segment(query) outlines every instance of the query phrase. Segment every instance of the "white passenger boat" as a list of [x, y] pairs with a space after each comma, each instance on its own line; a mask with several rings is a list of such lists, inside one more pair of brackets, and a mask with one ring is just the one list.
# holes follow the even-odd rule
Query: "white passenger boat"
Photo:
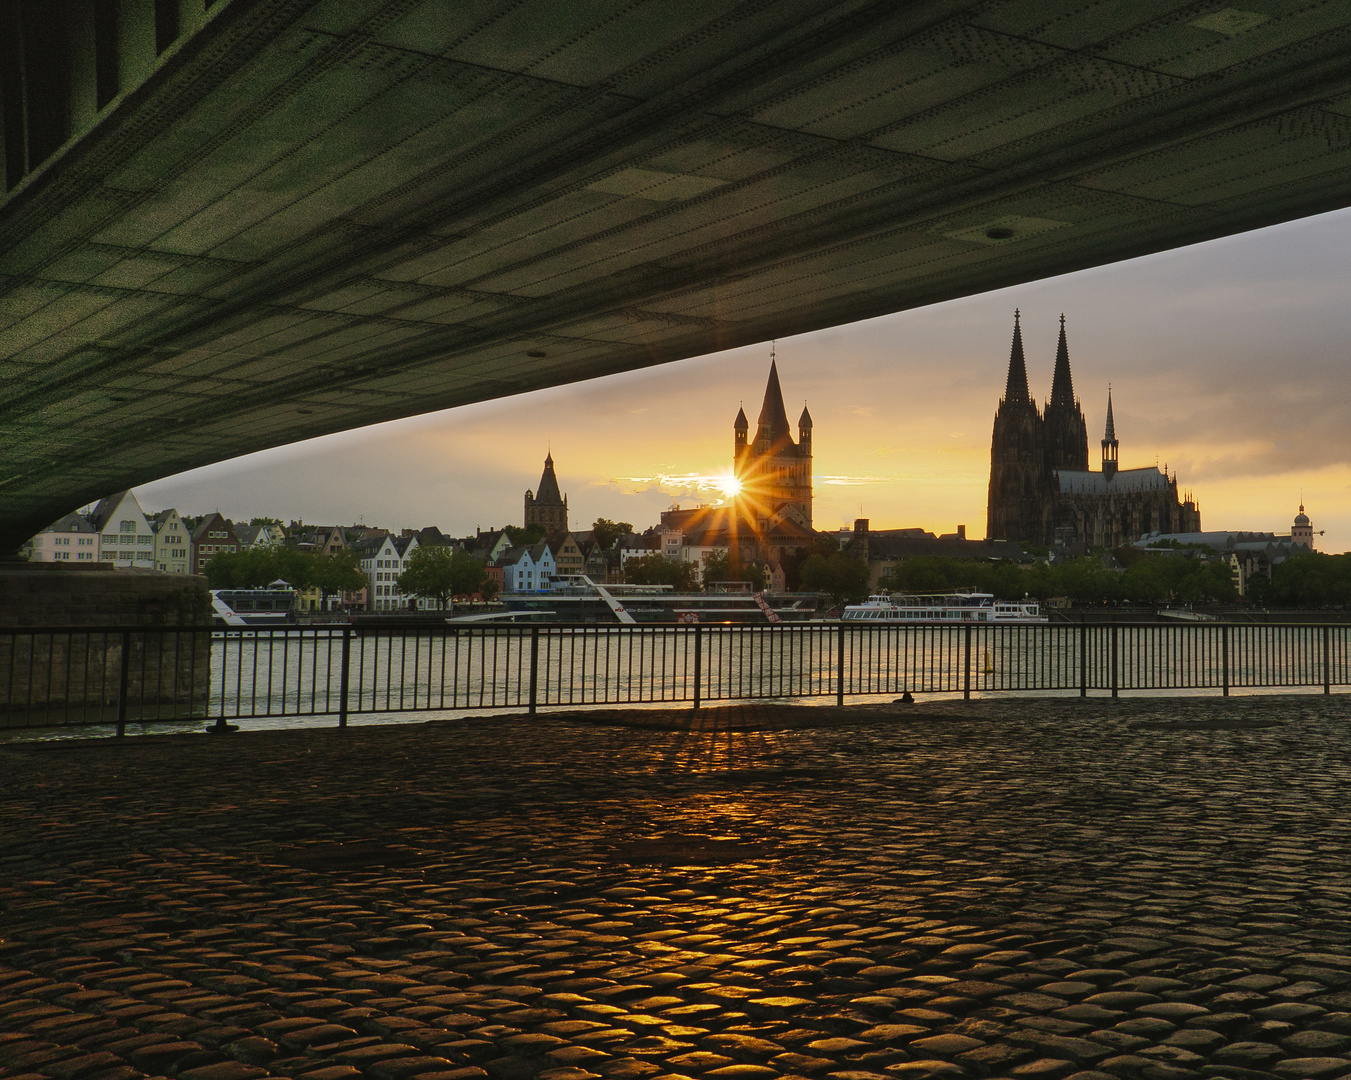
[[297, 604], [297, 593], [283, 582], [278, 582], [267, 588], [211, 590], [214, 622], [218, 626], [284, 626], [294, 622]]
[[968, 623], [1022, 624], [1048, 622], [1047, 617], [1040, 614], [1039, 604], [1032, 601], [997, 601], [992, 594], [972, 591], [961, 591], [952, 593], [911, 595], [882, 593], [871, 595], [866, 602], [845, 607], [843, 618], [847, 621], [858, 621], [944, 625]]

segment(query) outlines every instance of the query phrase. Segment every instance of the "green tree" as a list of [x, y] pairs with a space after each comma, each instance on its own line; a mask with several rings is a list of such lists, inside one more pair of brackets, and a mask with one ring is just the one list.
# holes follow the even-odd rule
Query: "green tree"
[[1255, 591], [1265, 594], [1265, 601], [1275, 606], [1315, 608], [1326, 607], [1345, 607], [1351, 604], [1351, 553], [1338, 555], [1311, 552], [1294, 555], [1273, 567], [1270, 584]]
[[677, 591], [693, 591], [697, 586], [694, 564], [685, 562], [674, 562], [658, 552], [645, 556], [629, 558], [624, 565], [624, 571], [627, 582], [631, 584], [656, 585], [670, 585]]
[[628, 522], [617, 522], [598, 517], [592, 525], [593, 537], [602, 550], [609, 551], [620, 537], [630, 534], [633, 530], [632, 524]]
[[479, 591], [487, 576], [484, 565], [464, 550], [438, 546], [417, 547], [406, 561], [405, 568], [397, 580], [399, 591], [436, 601], [442, 612], [455, 595], [464, 595]]
[[836, 604], [849, 601], [860, 600], [867, 594], [870, 578], [869, 568], [861, 559], [838, 551], [830, 555], [812, 554], [801, 564], [801, 585], [805, 590], [828, 593]]
[[724, 582], [748, 582], [754, 591], [763, 591], [767, 586], [767, 574], [765, 568], [756, 564], [742, 562], [739, 557], [725, 550], [720, 549], [707, 553], [702, 559], [702, 578], [705, 588]]
[[329, 595], [361, 589], [367, 584], [367, 579], [355, 555], [347, 550], [340, 550], [329, 556], [311, 556], [309, 581], [305, 584], [319, 588], [321, 595], [321, 610], [327, 610]]
[[257, 588], [269, 584], [278, 577], [278, 561], [271, 549], [247, 549], [239, 552], [221, 552], [209, 559], [204, 569], [210, 585], [214, 589], [232, 588], [237, 589]]
[[249, 526], [258, 526], [271, 525], [281, 527], [282, 523], [280, 519], [273, 517], [260, 517], [252, 517], [249, 522]]
[[532, 545], [545, 538], [547, 531], [543, 525], [537, 523], [525, 527], [505, 526], [503, 530], [508, 537], [512, 545], [516, 547]]

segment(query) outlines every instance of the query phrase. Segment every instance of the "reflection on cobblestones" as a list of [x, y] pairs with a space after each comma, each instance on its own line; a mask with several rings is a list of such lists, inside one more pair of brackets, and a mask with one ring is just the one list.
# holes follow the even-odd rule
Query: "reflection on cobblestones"
[[1025, 702], [846, 709], [753, 709], [483, 720], [383, 727], [5, 746], [0, 759], [0, 1076], [84, 1080], [305, 1078], [399, 1080], [763, 1077], [1294, 1078], [1351, 1076], [1351, 823], [1345, 810], [1351, 697]]

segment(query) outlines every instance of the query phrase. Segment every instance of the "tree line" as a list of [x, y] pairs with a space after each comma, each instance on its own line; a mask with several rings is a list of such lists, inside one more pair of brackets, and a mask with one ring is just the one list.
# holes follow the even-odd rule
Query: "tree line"
[[1026, 568], [1007, 562], [994, 563], [940, 558], [914, 558], [891, 568], [881, 577], [882, 588], [909, 593], [933, 593], [969, 588], [1007, 600], [1065, 598], [1080, 604], [1138, 604], [1230, 602], [1238, 597], [1231, 569], [1225, 561], [1140, 553], [1135, 548], [1117, 551], [1118, 560], [1131, 563], [1119, 569], [1106, 566], [1100, 556], [1083, 556], [1055, 564], [1038, 562]]
[[1248, 581], [1248, 593], [1253, 602], [1263, 606], [1313, 608], [1351, 606], [1351, 553], [1336, 555], [1311, 552], [1293, 556], [1274, 567], [1270, 580], [1255, 576]]
[[[361, 590], [369, 583], [356, 555], [344, 549], [325, 556], [278, 546], [219, 553], [206, 563], [204, 570], [212, 589], [260, 588], [280, 580], [301, 591], [316, 587], [322, 594], [325, 608], [330, 595]], [[485, 565], [464, 550], [437, 546], [416, 547], [395, 583], [401, 593], [435, 600], [443, 610], [454, 596], [478, 594], [489, 600], [496, 592], [496, 583], [489, 580]]]

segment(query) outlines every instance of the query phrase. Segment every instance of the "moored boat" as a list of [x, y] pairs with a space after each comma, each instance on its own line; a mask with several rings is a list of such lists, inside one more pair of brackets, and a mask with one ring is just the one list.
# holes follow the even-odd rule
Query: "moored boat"
[[874, 594], [865, 602], [845, 607], [843, 620], [894, 623], [915, 623], [931, 625], [946, 625], [970, 623], [1018, 624], [1047, 622], [1037, 603], [1029, 600], [1013, 601], [996, 600], [993, 594], [973, 591], [959, 591], [939, 594]]
[[297, 593], [282, 581], [266, 588], [211, 590], [215, 626], [284, 626], [295, 621]]

